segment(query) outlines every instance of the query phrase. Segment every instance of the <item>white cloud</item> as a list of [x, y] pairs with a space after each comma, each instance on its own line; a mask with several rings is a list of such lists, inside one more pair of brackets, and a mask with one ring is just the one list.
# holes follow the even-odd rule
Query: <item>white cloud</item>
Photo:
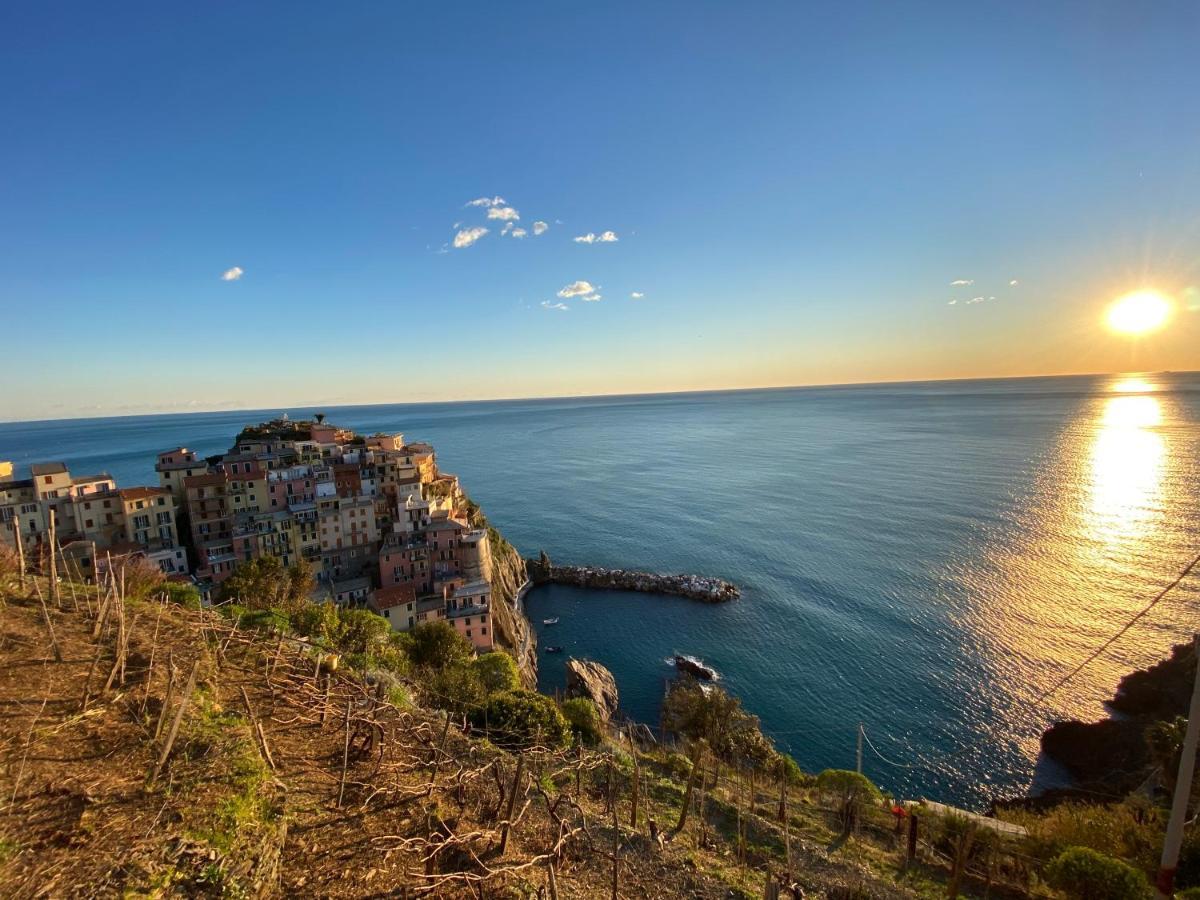
[[564, 299], [595, 294], [598, 288], [585, 280], [578, 280], [564, 287], [557, 292], [558, 297]]
[[948, 305], [956, 305], [958, 301], [956, 300], [958, 299], [953, 299], [948, 302]]
[[501, 206], [505, 205], [507, 201], [498, 196], [492, 198], [482, 197], [468, 202], [465, 206], [478, 207], [486, 207]]
[[222, 272], [221, 280], [226, 281], [235, 281], [240, 279], [244, 275], [244, 271], [241, 267], [235, 266]]
[[641, 299], [645, 296], [644, 292], [634, 291], [629, 295], [633, 299]]
[[464, 248], [470, 246], [483, 236], [488, 233], [488, 229], [484, 227], [473, 227], [458, 231], [453, 240], [453, 246], [456, 248]]
[[976, 304], [984, 302], [986, 298], [979, 296], [966, 301], [968, 305], [972, 304]]
[[591, 293], [593, 294], [584, 295], [580, 297], [581, 300], [587, 302], [597, 302], [603, 300], [602, 295], [595, 293]]
[[505, 221], [514, 220], [519, 220], [520, 216], [514, 208], [506, 206], [494, 206], [488, 209], [487, 216], [489, 219], [493, 219]]
[[546, 300], [548, 301], [542, 301], [541, 305], [544, 309], [566, 311], [570, 308], [567, 304], [560, 302], [555, 302]]
[[547, 231], [550, 226], [544, 221], [539, 220], [534, 222], [532, 228], [534, 236], [539, 236]]
[[603, 232], [599, 235], [590, 232], [586, 235], [576, 236], [573, 240], [578, 243], [590, 244], [597, 243], [602, 243], [617, 242], [619, 239], [616, 233], [610, 230]]
[[1019, 283], [1017, 279], [1013, 279], [1009, 281], [1009, 285], [1010, 287], [1014, 287], [1018, 285]]
[[974, 279], [958, 279], [960, 280], [955, 280], [950, 283], [951, 286], [969, 286], [974, 284]]
[[526, 229], [519, 227], [513, 229], [511, 233], [511, 237], [519, 239], [523, 238], [527, 235]]
[[508, 221], [504, 226], [501, 232], [501, 236], [507, 234], [514, 226], [514, 222]]

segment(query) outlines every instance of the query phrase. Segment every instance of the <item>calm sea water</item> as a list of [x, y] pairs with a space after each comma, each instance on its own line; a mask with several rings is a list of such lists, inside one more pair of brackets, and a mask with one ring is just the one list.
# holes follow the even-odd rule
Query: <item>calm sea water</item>
[[[720, 670], [724, 682], [806, 768], [853, 767], [856, 723], [862, 721], [878, 754], [867, 748], [864, 770], [880, 783], [904, 793], [970, 804], [1057, 781], [1061, 775], [1037, 760], [1039, 733], [1056, 717], [1097, 717], [1122, 673], [1157, 659], [1197, 625], [1197, 582], [1185, 585], [1045, 705], [1032, 710], [1025, 704], [1117, 629], [1200, 548], [1200, 374], [1051, 378], [586, 399], [325, 408], [330, 420], [362, 431], [395, 430], [435, 443], [443, 467], [458, 474], [495, 523], [527, 555], [544, 548], [556, 561], [720, 575], [743, 586], [744, 600], [715, 608], [673, 598], [548, 588], [528, 598], [532, 618], [561, 617], [540, 640], [601, 661], [615, 672], [627, 713], [654, 722], [671, 653], [696, 653]], [[206, 454], [225, 450], [240, 426], [283, 411], [266, 411], [0, 424], [0, 456], [20, 463], [61, 458], [80, 474], [106, 469], [125, 484], [153, 481], [153, 452], [182, 443]], [[562, 685], [562, 656], [542, 655], [542, 688]]]

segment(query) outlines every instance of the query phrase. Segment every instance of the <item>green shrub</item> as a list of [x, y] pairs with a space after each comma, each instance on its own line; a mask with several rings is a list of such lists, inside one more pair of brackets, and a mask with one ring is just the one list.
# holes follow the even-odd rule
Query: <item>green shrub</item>
[[299, 605], [289, 616], [292, 628], [298, 633], [318, 642], [332, 644], [340, 630], [340, 621], [337, 607], [330, 602], [314, 603], [310, 602]]
[[1073, 847], [1066, 850], [1053, 860], [1046, 870], [1047, 879], [1051, 885], [1061, 890], [1070, 897], [1079, 900], [1136, 900], [1149, 896], [1150, 886], [1141, 872], [1125, 863], [1084, 847]]
[[198, 610], [202, 608], [201, 596], [197, 588], [190, 583], [171, 581], [167, 581], [159, 587], [158, 592], [164, 595], [168, 601], [185, 607], [189, 609]]
[[244, 606], [233, 603], [227, 603], [216, 606], [217, 612], [223, 617], [239, 624], [242, 618], [247, 612]]
[[506, 749], [523, 749], [536, 746], [560, 747], [566, 745], [570, 732], [568, 724], [552, 699], [532, 691], [518, 690], [490, 696], [482, 710], [476, 710], [472, 717], [475, 726], [483, 729], [492, 742]]
[[847, 770], [827, 769], [817, 776], [816, 784], [820, 793], [833, 801], [841, 824], [844, 829], [849, 829], [859, 816], [865, 803], [879, 799], [881, 795], [877, 787], [865, 776], [860, 773]]
[[410, 631], [411, 639], [410, 655], [414, 665], [437, 670], [458, 663], [468, 662], [474, 655], [473, 646], [448, 623], [443, 620], [419, 624]]
[[515, 660], [505, 652], [495, 651], [478, 657], [471, 664], [484, 689], [488, 694], [514, 690], [520, 688], [520, 678]]
[[572, 731], [583, 744], [590, 746], [595, 746], [603, 740], [604, 732], [599, 714], [593, 702], [586, 698], [573, 698], [565, 701], [561, 708], [562, 714], [570, 726]]
[[683, 754], [676, 752], [670, 752], [665, 761], [665, 765], [668, 772], [671, 776], [681, 781], [686, 781], [691, 772], [692, 766], [691, 761]]
[[291, 623], [289, 617], [280, 610], [266, 609], [250, 610], [244, 613], [240, 620], [240, 627], [266, 631], [290, 631]]
[[486, 699], [486, 691], [472, 665], [460, 662], [434, 671], [425, 684], [425, 690], [429, 705], [451, 711], [458, 715], [476, 712], [482, 708]]
[[368, 610], [362, 609], [342, 609], [335, 613], [338, 620], [338, 631], [334, 639], [337, 647], [345, 653], [374, 655], [388, 645], [391, 627], [386, 619]]

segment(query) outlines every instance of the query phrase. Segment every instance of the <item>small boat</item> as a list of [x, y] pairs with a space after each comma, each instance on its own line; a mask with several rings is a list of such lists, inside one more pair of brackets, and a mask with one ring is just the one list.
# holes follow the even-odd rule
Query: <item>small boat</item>
[[673, 660], [677, 669], [702, 680], [709, 681], [717, 679], [717, 672], [697, 658], [684, 655], [676, 655]]
[[555, 625], [559, 623], [559, 617], [549, 618], [543, 619], [543, 626], [550, 626]]
[[561, 653], [563, 649], [561, 646], [548, 646], [544, 648], [546, 653]]

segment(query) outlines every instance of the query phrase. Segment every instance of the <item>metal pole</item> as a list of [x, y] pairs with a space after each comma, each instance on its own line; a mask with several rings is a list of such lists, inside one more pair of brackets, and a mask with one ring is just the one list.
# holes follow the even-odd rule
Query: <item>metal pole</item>
[[1194, 634], [1193, 649], [1196, 660], [1196, 673], [1181, 758], [1179, 764], [1171, 811], [1166, 833], [1160, 867], [1156, 880], [1156, 890], [1158, 898], [1171, 898], [1174, 894], [1174, 880], [1183, 837], [1183, 832], [1192, 785], [1198, 741], [1200, 737], [1200, 634]]
[[857, 729], [856, 767], [857, 774], [862, 774], [863, 764], [862, 766], [863, 756], [863, 724], [860, 722]]

